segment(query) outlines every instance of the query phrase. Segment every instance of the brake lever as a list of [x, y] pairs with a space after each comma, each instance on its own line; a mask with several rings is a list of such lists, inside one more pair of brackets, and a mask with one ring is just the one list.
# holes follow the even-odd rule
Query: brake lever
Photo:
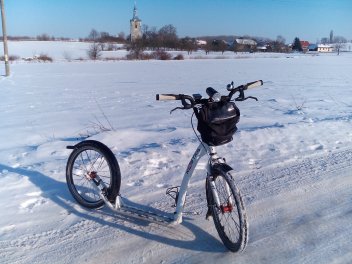
[[172, 113], [173, 112], [176, 110], [183, 110], [187, 108], [184, 107], [177, 107], [175, 108], [170, 111], [170, 116]]
[[254, 99], [252, 100], [258, 101], [258, 98], [257, 97], [249, 96], [245, 98], [245, 100], [250, 99]]
[[244, 97], [239, 96], [239, 97], [236, 98], [235, 101], [244, 101], [248, 99], [253, 99], [257, 101], [258, 101], [258, 98], [252, 96]]

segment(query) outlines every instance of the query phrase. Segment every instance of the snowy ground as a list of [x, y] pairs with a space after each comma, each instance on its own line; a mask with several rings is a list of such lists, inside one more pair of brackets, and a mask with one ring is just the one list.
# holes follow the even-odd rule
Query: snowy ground
[[[0, 259], [2, 263], [201, 263], [211, 260], [220, 263], [349, 263], [352, 259], [351, 249], [352, 223], [352, 112], [352, 54], [345, 53], [339, 56], [283, 56], [279, 58], [256, 58], [216, 60], [92, 62], [16, 63], [11, 65], [12, 75], [7, 78], [1, 77], [0, 132]], [[65, 165], [70, 151], [64, 148], [87, 136], [104, 142], [114, 151], [120, 164], [122, 175], [121, 193], [132, 201], [172, 212], [172, 200], [164, 195], [166, 187], [179, 185], [187, 163], [197, 145], [190, 123], [191, 111], [176, 111], [170, 117], [169, 110], [177, 106], [177, 102], [155, 102], [155, 93], [204, 93], [206, 87], [211, 86], [225, 92], [225, 85], [232, 80], [238, 84], [263, 78], [265, 85], [248, 93], [259, 98], [259, 102], [249, 101], [238, 103], [242, 114], [238, 132], [233, 142], [218, 149], [237, 173], [237, 183], [244, 196], [249, 223], [249, 245], [243, 254], [234, 254], [227, 252], [219, 239], [212, 221], [205, 221], [206, 208], [203, 171], [200, 165], [191, 182], [185, 210], [200, 214], [187, 216], [182, 225], [170, 228], [124, 217], [105, 209], [91, 211], [78, 206], [68, 192], [65, 181]], [[102, 133], [99, 124], [110, 130]]]

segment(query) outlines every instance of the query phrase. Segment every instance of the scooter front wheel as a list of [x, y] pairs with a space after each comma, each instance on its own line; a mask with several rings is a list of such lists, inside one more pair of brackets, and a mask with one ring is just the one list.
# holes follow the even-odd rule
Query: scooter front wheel
[[97, 208], [104, 205], [104, 200], [100, 197], [99, 190], [94, 185], [93, 179], [98, 176], [104, 183], [107, 188], [107, 198], [113, 202], [116, 198], [119, 192], [121, 181], [121, 175], [118, 163], [113, 153], [107, 146], [100, 142], [92, 140], [88, 140], [77, 144], [68, 159], [66, 170], [66, 180], [69, 190], [76, 201], [81, 205], [88, 208]]
[[[245, 208], [242, 199], [240, 192], [234, 183], [230, 170], [232, 169], [228, 165], [221, 164], [214, 170], [215, 174], [214, 176], [208, 176], [206, 182], [206, 190], [209, 212], [213, 217], [214, 223], [220, 237], [226, 247], [233, 252], [240, 252], [244, 250], [247, 244], [248, 238], [248, 226]], [[216, 197], [213, 196], [215, 192]]]

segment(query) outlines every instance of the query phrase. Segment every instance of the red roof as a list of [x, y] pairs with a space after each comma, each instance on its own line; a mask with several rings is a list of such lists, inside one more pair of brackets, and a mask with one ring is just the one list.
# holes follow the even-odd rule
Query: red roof
[[300, 41], [302, 48], [307, 48], [308, 47], [310, 43], [307, 41]]

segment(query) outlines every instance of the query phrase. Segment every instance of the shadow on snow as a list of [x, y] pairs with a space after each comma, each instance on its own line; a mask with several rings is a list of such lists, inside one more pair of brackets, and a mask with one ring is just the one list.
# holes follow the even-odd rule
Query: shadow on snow
[[[49, 199], [61, 207], [66, 209], [77, 216], [97, 223], [119, 229], [128, 233], [147, 239], [168, 245], [180, 248], [203, 252], [227, 252], [222, 243], [213, 236], [203, 230], [190, 222], [191, 219], [184, 218], [182, 225], [191, 231], [194, 236], [194, 240], [185, 241], [164, 236], [161, 234], [152, 234], [148, 231], [138, 230], [121, 224], [117, 222], [105, 220], [90, 214], [78, 211], [69, 204], [73, 199], [69, 192], [66, 184], [53, 179], [48, 176], [36, 171], [29, 170], [21, 168], [14, 168], [1, 164], [0, 165], [0, 171], [6, 170], [10, 173], [14, 173], [26, 176], [35, 185], [41, 189], [43, 197]], [[98, 211], [100, 214], [117, 218], [141, 226], [148, 226], [150, 222], [146, 220], [142, 220], [134, 217], [126, 217], [114, 212], [107, 208]], [[149, 207], [149, 209], [156, 211], [155, 209]], [[168, 228], [173, 229], [173, 226]], [[148, 208], [146, 205], [144, 208]]]

